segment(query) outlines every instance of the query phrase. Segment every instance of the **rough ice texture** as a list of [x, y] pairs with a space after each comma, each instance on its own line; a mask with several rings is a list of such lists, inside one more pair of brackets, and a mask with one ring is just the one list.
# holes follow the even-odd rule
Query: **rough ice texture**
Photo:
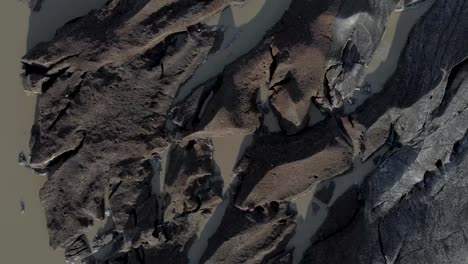
[[[210, 54], [217, 51], [223, 39], [223, 32], [204, 25], [202, 21], [238, 0], [173, 1], [169, 0], [111, 0], [101, 9], [65, 24], [51, 41], [37, 45], [22, 60], [27, 89], [38, 94], [38, 118], [32, 130], [30, 168], [49, 177], [39, 195], [46, 212], [51, 247], [65, 247], [68, 260], [81, 259], [87, 263], [189, 263], [189, 251], [200, 233], [226, 203], [226, 210], [200, 253], [200, 263], [292, 263], [292, 249], [286, 246], [295, 233], [297, 213], [289, 202], [315, 185], [352, 170], [353, 158], [366, 158], [384, 145], [389, 149], [362, 185], [349, 189], [331, 205], [325, 222], [311, 240], [301, 263], [435, 263], [466, 264], [468, 248], [468, 176], [467, 141], [468, 117], [468, 3], [462, 0], [436, 0], [412, 29], [398, 63], [397, 69], [380, 92], [371, 96], [353, 112], [345, 116], [339, 95], [353, 90], [380, 43], [389, 16], [396, 6], [396, 1], [294, 0], [282, 17], [253, 49], [226, 67], [222, 73], [195, 88], [183, 100], [175, 101], [179, 89]], [[255, 140], [235, 166], [236, 178], [223, 195], [223, 179], [213, 158], [212, 136], [229, 134], [233, 131], [251, 131]], [[154, 161], [163, 159], [169, 147], [162, 194], [153, 192]], [[105, 219], [106, 223], [94, 241], [88, 241], [84, 233], [97, 219]], [[278, 120], [281, 132], [271, 134], [262, 121], [269, 110]], [[311, 104], [321, 111], [326, 119], [308, 127]], [[259, 88], [267, 86], [270, 108], [265, 108], [258, 100]], [[411, 8], [420, 8], [417, 1]]]

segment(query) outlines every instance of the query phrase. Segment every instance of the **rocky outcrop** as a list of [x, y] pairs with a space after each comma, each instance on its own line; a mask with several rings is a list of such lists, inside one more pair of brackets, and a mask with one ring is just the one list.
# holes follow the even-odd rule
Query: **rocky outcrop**
[[[326, 261], [330, 263], [380, 263], [462, 263], [466, 261], [466, 201], [464, 197], [466, 176], [466, 102], [468, 98], [464, 93], [467, 88], [466, 61], [466, 43], [460, 40], [466, 33], [465, 15], [467, 11], [464, 1], [435, 1], [431, 8], [413, 29], [399, 63], [399, 67], [382, 92], [368, 99], [353, 116], [357, 123], [363, 125], [366, 133], [364, 146], [373, 147], [386, 141], [391, 129], [398, 135], [398, 148], [365, 182], [361, 190], [362, 194], [341, 201], [342, 205], [336, 204], [332, 211], [337, 214], [345, 210], [353, 211], [347, 218], [347, 222], [332, 228], [322, 227], [324, 236], [314, 241], [302, 263], [312, 263]], [[354, 202], [363, 205], [356, 209], [346, 209], [343, 205]], [[331, 215], [330, 221], [335, 221], [335, 215]]]
[[[459, 0], [422, 1], [332, 0], [292, 0], [279, 21], [274, 21], [262, 40], [231, 63], [227, 63], [219, 74], [191, 87], [186, 86], [198, 69], [225, 48], [225, 27], [208, 25], [207, 20], [228, 8], [249, 1], [213, 0], [196, 1], [110, 0], [103, 8], [66, 23], [51, 41], [37, 45], [22, 60], [26, 90], [38, 95], [38, 118], [32, 130], [30, 159], [21, 161], [35, 171], [48, 176], [40, 195], [46, 214], [51, 246], [65, 248], [67, 259], [93, 263], [455, 263], [464, 263], [467, 257], [466, 149], [468, 90], [467, 3]], [[240, 131], [253, 134], [253, 143], [239, 156], [232, 175], [222, 175], [213, 137], [227, 137]], [[310, 243], [302, 259], [291, 243], [308, 222], [301, 218], [309, 211], [313, 215], [326, 209], [325, 221], [310, 235]], [[406, 36], [396, 35], [404, 20], [392, 20], [415, 9], [420, 16]], [[314, 200], [302, 213], [297, 201], [315, 190]], [[387, 71], [381, 88], [368, 80], [379, 71]], [[95, 236], [88, 238], [90, 228], [104, 222]], [[385, 62], [374, 64], [383, 57], [396, 63], [395, 70]], [[336, 177], [355, 177], [345, 184]], [[278, 124], [279, 130], [272, 129], [270, 121]], [[362, 172], [359, 164], [371, 166]], [[366, 178], [361, 186], [356, 179]]]
[[[342, 137], [334, 120], [329, 119], [317, 124], [314, 128], [297, 136], [287, 136], [271, 135], [258, 138], [245, 155], [245, 161], [248, 165], [239, 175], [241, 182], [236, 198], [236, 203], [240, 206], [253, 206], [271, 201], [287, 200], [298, 194], [303, 192], [316, 183], [344, 173], [352, 167], [352, 150]], [[279, 181], [283, 184], [278, 185]]]

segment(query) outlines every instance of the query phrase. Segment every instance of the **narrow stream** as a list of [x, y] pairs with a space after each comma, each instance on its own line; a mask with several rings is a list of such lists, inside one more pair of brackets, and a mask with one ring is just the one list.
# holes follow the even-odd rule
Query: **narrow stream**
[[[368, 175], [378, 166], [374, 163], [374, 159], [382, 156], [388, 151], [388, 147], [384, 146], [364, 162], [358, 158], [354, 161], [352, 171], [344, 175], [320, 183], [320, 186], [326, 186], [333, 182], [333, 193], [329, 202], [325, 204], [315, 197], [318, 186], [314, 186], [305, 193], [291, 201], [298, 213], [296, 232], [292, 239], [288, 242], [288, 247], [293, 249], [293, 263], [299, 263], [303, 255], [311, 243], [311, 239], [324, 222], [328, 214], [328, 208], [334, 204], [338, 198], [346, 192], [352, 185], [360, 185], [367, 175]], [[414, 1], [409, 4], [405, 5], [393, 12], [388, 20], [386, 29], [384, 33], [380, 44], [370, 63], [366, 66], [366, 74], [362, 86], [368, 83], [372, 93], [376, 93], [380, 92], [386, 82], [395, 71], [398, 64], [399, 57], [405, 46], [409, 34], [414, 25], [418, 20], [432, 5], [433, 1], [426, 1], [422, 3], [418, 1]], [[358, 91], [354, 91], [348, 97], [355, 97], [357, 103], [351, 104], [345, 104], [345, 113], [349, 113], [353, 111], [368, 98], [372, 95]]]
[[315, 198], [316, 190], [319, 186], [313, 186], [306, 192], [295, 198], [293, 198], [291, 202], [298, 212], [296, 232], [292, 239], [288, 242], [288, 248], [293, 248], [293, 264], [299, 263], [307, 249], [310, 245], [311, 239], [324, 222], [328, 214], [328, 208], [334, 204], [336, 200], [348, 190], [352, 185], [360, 185], [368, 174], [369, 175], [378, 166], [374, 161], [385, 154], [390, 149], [385, 145], [364, 162], [360, 158], [356, 158], [353, 163], [353, 167], [350, 172], [338, 177], [324, 181], [319, 184], [325, 186], [332, 182], [334, 183], [333, 194], [330, 200], [327, 204], [323, 204], [319, 199]]
[[[382, 156], [388, 151], [388, 147], [384, 146], [364, 162], [359, 159], [355, 159], [352, 171], [344, 175], [319, 183], [323, 187], [333, 182], [333, 193], [327, 205], [323, 203], [315, 197], [318, 186], [313, 186], [307, 192], [292, 200], [292, 203], [298, 212], [297, 226], [295, 236], [288, 242], [288, 247], [293, 249], [293, 263], [299, 263], [303, 255], [311, 243], [311, 239], [324, 222], [328, 214], [328, 208], [334, 204], [338, 198], [346, 192], [352, 185], [360, 185], [367, 175], [368, 175], [378, 166], [374, 163], [374, 159]], [[426, 13], [434, 1], [429, 0], [424, 2], [418, 1], [408, 1], [401, 3], [400, 7], [391, 14], [387, 23], [387, 26], [380, 43], [371, 61], [366, 67], [366, 74], [362, 86], [368, 84], [371, 89], [371, 93], [376, 93], [380, 92], [386, 82], [395, 71], [398, 64], [399, 57], [405, 47], [410, 31], [421, 16]], [[348, 97], [352, 97], [356, 99], [356, 103], [353, 104], [345, 103], [345, 113], [351, 113], [371, 95], [360, 91], [353, 91]]]
[[207, 220], [205, 224], [201, 226], [197, 234], [197, 238], [191, 247], [188, 253], [189, 264], [198, 264], [202, 256], [208, 245], [208, 241], [210, 237], [214, 235], [219, 226], [228, 207], [231, 198], [231, 194], [227, 193], [223, 198], [223, 200], [214, 210], [211, 216]]
[[209, 18], [203, 23], [216, 29], [222, 29], [224, 32], [224, 39], [219, 50], [211, 54], [206, 58], [206, 62], [198, 67], [192, 77], [180, 88], [174, 102], [178, 102], [183, 99], [197, 86], [221, 73], [225, 66], [229, 64], [242, 55], [246, 53], [262, 40], [266, 31], [272, 27], [282, 16], [292, 0], [249, 0], [241, 4], [233, 4], [224, 10], [219, 14]]
[[419, 1], [413, 1], [409, 4], [403, 5], [392, 13], [388, 20], [386, 28], [380, 43], [370, 62], [366, 67], [364, 80], [360, 86], [365, 87], [367, 83], [371, 91], [367, 92], [354, 91], [346, 97], [349, 98], [355, 98], [355, 103], [351, 104], [348, 102], [344, 105], [345, 109], [345, 113], [351, 113], [369, 97], [373, 94], [380, 92], [386, 82], [392, 75], [395, 71], [398, 65], [399, 58], [407, 42], [409, 34], [419, 18], [427, 12], [434, 2], [434, 0], [428, 0], [423, 2]]
[[327, 205], [318, 200], [314, 196], [317, 186], [315, 186], [301, 196], [292, 201], [293, 208], [297, 210], [298, 214], [296, 220], [297, 224], [294, 235], [288, 244], [288, 248], [293, 248], [293, 263], [299, 263], [304, 253], [310, 245], [310, 240], [320, 227], [325, 220], [327, 215]]
[[[224, 10], [219, 14], [209, 18], [203, 23], [216, 29], [221, 28], [224, 32], [224, 39], [219, 50], [209, 55], [204, 64], [198, 67], [193, 76], [180, 88], [176, 97], [175, 101], [179, 101], [186, 97], [194, 88], [209, 79], [214, 77], [222, 72], [225, 66], [247, 52], [260, 42], [267, 30], [271, 28], [281, 17], [290, 4], [291, 0], [268, 0], [249, 0], [244, 3], [232, 5]], [[224, 183], [223, 191], [224, 195], [223, 200], [216, 208], [205, 224], [201, 224], [197, 238], [191, 247], [188, 254], [190, 260], [189, 264], [197, 264], [206, 248], [210, 237], [215, 233], [219, 226], [228, 207], [231, 197], [229, 189], [235, 179], [233, 172], [233, 168], [238, 160], [242, 155], [248, 145], [252, 143], [252, 136], [245, 134], [239, 134], [230, 136], [218, 137], [213, 138], [214, 152], [214, 158], [216, 162], [220, 166], [220, 170]]]
[[202, 256], [203, 253], [208, 245], [208, 240], [217, 230], [229, 205], [231, 198], [230, 186], [232, 186], [236, 176], [233, 171], [237, 163], [241, 158], [246, 150], [253, 142], [253, 135], [248, 133], [239, 133], [237, 134], [212, 138], [214, 151], [214, 160], [220, 167], [220, 172], [224, 182], [223, 189], [223, 201], [215, 208], [213, 213], [206, 221], [200, 225], [197, 235], [198, 236], [196, 240], [189, 250], [189, 254], [190, 264], [197, 264]]
[[[60, 250], [54, 251], [49, 246], [48, 233], [43, 209], [39, 199], [39, 190], [44, 183], [46, 178], [34, 174], [29, 170], [18, 165], [18, 153], [29, 149], [29, 143], [30, 131], [33, 123], [36, 97], [25, 95], [20, 77], [21, 71], [20, 59], [29, 48], [41, 41], [45, 41], [51, 38], [56, 30], [66, 22], [78, 16], [84, 15], [90, 10], [103, 4], [105, 0], [46, 0], [40, 12], [31, 14], [26, 3], [15, 0], [2, 0], [0, 4], [0, 32], [2, 32], [2, 49], [0, 49], [0, 78], [2, 85], [0, 100], [0, 114], [3, 125], [0, 131], [0, 144], [2, 148], [0, 154], [2, 173], [0, 180], [0, 208], [2, 208], [2, 224], [0, 230], [2, 237], [0, 244], [3, 259], [5, 263], [65, 264], [64, 252]], [[24, 205], [24, 213], [21, 212]]]

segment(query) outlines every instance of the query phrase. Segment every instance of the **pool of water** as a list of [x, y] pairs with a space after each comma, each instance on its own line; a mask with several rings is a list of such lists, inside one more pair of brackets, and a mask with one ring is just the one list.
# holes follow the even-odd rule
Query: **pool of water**
[[220, 169], [220, 172], [224, 182], [223, 189], [223, 194], [231, 184], [234, 178], [234, 174], [233, 170], [237, 162], [243, 154], [248, 146], [252, 145], [253, 139], [253, 134], [246, 134], [240, 133], [238, 134], [221, 137], [214, 137], [212, 138], [214, 150], [214, 158]]

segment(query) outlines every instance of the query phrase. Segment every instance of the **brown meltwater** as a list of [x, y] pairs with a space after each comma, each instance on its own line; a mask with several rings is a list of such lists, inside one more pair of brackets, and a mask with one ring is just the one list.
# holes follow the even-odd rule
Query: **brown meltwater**
[[2, 249], [2, 259], [4, 263], [61, 264], [65, 263], [63, 250], [54, 251], [49, 247], [48, 234], [44, 212], [39, 199], [39, 190], [47, 179], [42, 176], [35, 175], [29, 170], [18, 165], [18, 152], [29, 149], [28, 143], [34, 116], [36, 98], [25, 94], [20, 76], [21, 70], [20, 59], [33, 45], [51, 38], [56, 30], [66, 22], [78, 16], [84, 15], [90, 10], [104, 4], [104, 0], [49, 0], [45, 1], [40, 12], [31, 14], [28, 5], [17, 0], [2, 0], [0, 4], [0, 32], [2, 32], [2, 47], [0, 51], [0, 83], [2, 87], [0, 99], [0, 114], [3, 125], [0, 131], [1, 160], [2, 174], [0, 178], [0, 208], [2, 208], [2, 223], [0, 227], [2, 238], [0, 245]]
[[226, 66], [253, 48], [261, 41], [265, 34], [282, 16], [285, 11], [289, 6], [291, 0], [248, 0], [243, 3], [234, 3], [218, 14], [210, 17], [203, 21], [205, 25], [213, 27], [214, 31], [220, 29], [224, 31], [224, 39], [218, 51], [212, 53], [206, 58], [206, 62], [200, 65], [196, 70], [193, 75], [179, 90], [175, 100], [177, 102], [185, 98], [197, 86], [221, 73]]
[[214, 150], [214, 159], [219, 167], [220, 171], [222, 177], [224, 182], [223, 189], [223, 193], [225, 193], [227, 189], [231, 184], [233, 180], [234, 174], [233, 170], [237, 162], [241, 158], [245, 151], [247, 147], [251, 145], [253, 141], [253, 134], [244, 134], [240, 133], [238, 134], [222, 137], [213, 137], [212, 139]]
[[246, 150], [253, 142], [253, 135], [246, 132], [243, 132], [234, 134], [216, 137], [212, 138], [214, 153], [214, 159], [219, 168], [219, 172], [224, 180], [223, 189], [223, 200], [214, 210], [210, 217], [205, 222], [200, 225], [197, 235], [197, 238], [189, 251], [189, 258], [191, 264], [199, 263], [199, 261], [208, 244], [208, 240], [216, 231], [219, 226], [228, 207], [231, 197], [230, 186], [232, 186], [236, 176], [234, 170], [237, 163], [242, 157]]
[[327, 215], [327, 205], [323, 204], [319, 200], [314, 198], [315, 192], [317, 186], [315, 185], [303, 194], [291, 200], [292, 207], [297, 211], [295, 235], [291, 239], [288, 244], [288, 248], [293, 248], [293, 263], [298, 263], [309, 246], [311, 237], [315, 234], [325, 220]]
[[[360, 158], [355, 158], [351, 171], [340, 176], [322, 182], [315, 186], [313, 186], [307, 191], [296, 197], [291, 200], [292, 205], [297, 209], [297, 225], [295, 234], [288, 244], [288, 248], [293, 248], [293, 263], [298, 263], [309, 246], [312, 238], [325, 221], [328, 214], [328, 208], [333, 205], [338, 198], [345, 193], [348, 189], [354, 185], [360, 185], [366, 177], [370, 174], [377, 168], [378, 164], [375, 160], [379, 160], [389, 149], [388, 145], [384, 145], [369, 158], [363, 162]], [[315, 198], [317, 187], [320, 185], [326, 185], [330, 182], [334, 182], [333, 194], [330, 200], [327, 204], [322, 203], [319, 199]]]
[[379, 45], [369, 64], [366, 66], [364, 78], [361, 85], [363, 88], [367, 83], [370, 88], [370, 93], [363, 93], [355, 90], [346, 97], [356, 99], [354, 104], [345, 103], [345, 113], [351, 113], [370, 96], [374, 93], [378, 93], [383, 89], [384, 85], [397, 68], [399, 58], [407, 42], [409, 34], [420, 17], [427, 12], [434, 2], [434, 0], [429, 0], [416, 4], [414, 4], [407, 8], [400, 8], [394, 11], [390, 16], [388, 20], [387, 25]]
[[[240, 56], [246, 53], [261, 41], [266, 31], [272, 27], [281, 17], [284, 12], [289, 6], [291, 0], [269, 0], [249, 0], [242, 4], [234, 4], [224, 10], [219, 14], [208, 19], [204, 23], [217, 29], [224, 29], [224, 39], [219, 50], [209, 55], [206, 60], [195, 72], [191, 79], [179, 89], [176, 101], [184, 98], [197, 86], [221, 73], [225, 66], [232, 62]], [[243, 154], [247, 146], [252, 143], [253, 136], [245, 132], [233, 135], [227, 135], [212, 138], [214, 150], [214, 159], [219, 168], [224, 184], [223, 191], [224, 195], [223, 200], [214, 210], [210, 217], [200, 227], [196, 239], [190, 249], [188, 254], [191, 264], [199, 263], [200, 259], [208, 244], [208, 240], [217, 230], [229, 205], [231, 197], [230, 188], [235, 182], [234, 167]]]

